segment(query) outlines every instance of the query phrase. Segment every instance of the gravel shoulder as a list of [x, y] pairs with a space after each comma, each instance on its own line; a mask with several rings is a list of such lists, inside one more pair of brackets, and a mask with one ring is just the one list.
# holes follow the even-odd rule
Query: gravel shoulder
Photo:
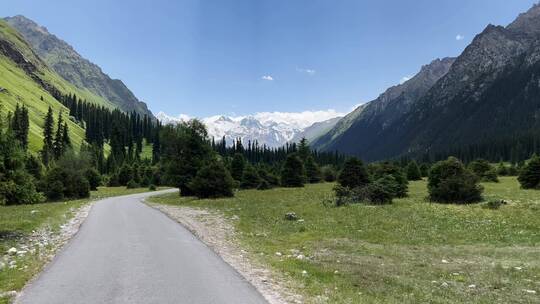
[[209, 247], [237, 271], [261, 293], [266, 300], [271, 304], [300, 303], [304, 302], [302, 296], [295, 294], [290, 287], [293, 284], [287, 280], [282, 276], [270, 270], [261, 263], [257, 262], [255, 257], [249, 252], [241, 247], [233, 223], [234, 219], [228, 219], [222, 214], [217, 211], [196, 208], [183, 206], [171, 206], [145, 201], [146, 204], [162, 212], [188, 229], [199, 239]]

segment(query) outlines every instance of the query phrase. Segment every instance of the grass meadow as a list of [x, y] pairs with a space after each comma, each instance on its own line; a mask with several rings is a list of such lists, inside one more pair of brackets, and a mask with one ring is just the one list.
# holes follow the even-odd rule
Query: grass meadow
[[[220, 210], [228, 218], [233, 218], [242, 243], [250, 252], [252, 256], [289, 278], [310, 303], [540, 303], [540, 191], [522, 190], [514, 177], [502, 177], [500, 183], [483, 183], [485, 200], [504, 199], [510, 203], [497, 209], [489, 209], [486, 202], [472, 205], [440, 205], [426, 201], [427, 194], [426, 181], [410, 182], [408, 198], [394, 200], [392, 205], [380, 206], [352, 205], [338, 208], [324, 205], [323, 200], [332, 196], [333, 183], [317, 184], [295, 189], [284, 189], [239, 191], [233, 199], [199, 200], [191, 198], [181, 198], [174, 194], [151, 198], [154, 202], [179, 206], [183, 205]], [[295, 212], [301, 220], [288, 222], [284, 217], [287, 212]], [[307, 258], [295, 258], [299, 253]]]

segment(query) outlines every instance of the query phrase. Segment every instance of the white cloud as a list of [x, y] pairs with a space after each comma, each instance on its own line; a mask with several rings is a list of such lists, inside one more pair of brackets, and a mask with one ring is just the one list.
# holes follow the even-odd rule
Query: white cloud
[[301, 73], [305, 73], [309, 75], [312, 75], [316, 74], [316, 70], [312, 69], [302, 68], [296, 68], [297, 72]]
[[463, 35], [459, 34], [457, 35], [456, 35], [455, 39], [458, 41], [460, 41], [464, 39], [465, 37]]
[[401, 84], [402, 84], [411, 79], [413, 77], [411, 76], [405, 76], [401, 78], [400, 83]]
[[271, 76], [269, 75], [265, 75], [260, 79], [268, 81], [272, 81], [275, 79]]
[[299, 128], [305, 128], [310, 126], [315, 123], [325, 121], [337, 117], [341, 117], [346, 115], [348, 113], [342, 113], [332, 109], [327, 110], [314, 111], [292, 112], [260, 112], [253, 115], [259, 121], [264, 124], [269, 123], [284, 123], [289, 125], [293, 125]]

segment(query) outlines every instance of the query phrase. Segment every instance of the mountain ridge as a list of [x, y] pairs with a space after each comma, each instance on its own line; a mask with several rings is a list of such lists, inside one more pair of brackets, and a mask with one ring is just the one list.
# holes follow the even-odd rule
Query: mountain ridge
[[18, 14], [17, 16], [4, 18], [4, 20], [18, 31], [32, 47], [39, 57], [43, 59], [52, 69], [69, 82], [79, 88], [89, 90], [95, 94], [107, 100], [112, 104], [127, 112], [135, 111], [139, 114], [153, 116], [145, 103], [137, 99], [134, 95], [121, 80], [111, 78], [103, 72], [101, 68], [87, 59], [81, 56], [72, 46], [32, 20]]
[[[540, 107], [534, 97], [540, 95], [540, 14], [540, 5], [534, 5], [530, 10], [520, 15], [506, 27], [489, 25], [473, 39], [444, 75], [420, 98], [404, 113], [371, 138], [377, 139], [367, 143], [363, 136], [370, 136], [368, 127], [353, 123], [340, 140], [324, 147], [326, 149], [335, 149], [362, 157], [367, 160], [375, 160], [405, 156], [413, 156], [444, 154], [459, 148], [470, 147], [497, 142], [506, 140], [506, 148], [500, 150], [513, 150], [512, 154], [520, 154], [519, 159], [527, 157], [525, 149], [519, 147], [516, 141], [522, 138], [529, 141], [535, 138], [540, 122]], [[491, 158], [501, 157], [503, 152], [507, 155], [511, 152], [500, 151]]]

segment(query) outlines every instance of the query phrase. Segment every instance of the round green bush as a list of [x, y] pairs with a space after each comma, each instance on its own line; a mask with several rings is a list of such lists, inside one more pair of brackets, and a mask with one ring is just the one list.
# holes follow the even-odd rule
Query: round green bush
[[540, 189], [540, 156], [534, 155], [524, 166], [519, 173], [518, 180], [521, 185], [522, 189]]
[[482, 196], [483, 188], [478, 184], [479, 178], [465, 167], [456, 157], [451, 157], [444, 161], [441, 161], [435, 164], [430, 171], [428, 183], [429, 200], [440, 203], [450, 203], [465, 204], [478, 202], [482, 200]]
[[138, 183], [134, 180], [130, 180], [127, 184], [127, 186], [126, 184], [127, 189], [134, 189], [139, 188], [141, 187], [139, 183]]

